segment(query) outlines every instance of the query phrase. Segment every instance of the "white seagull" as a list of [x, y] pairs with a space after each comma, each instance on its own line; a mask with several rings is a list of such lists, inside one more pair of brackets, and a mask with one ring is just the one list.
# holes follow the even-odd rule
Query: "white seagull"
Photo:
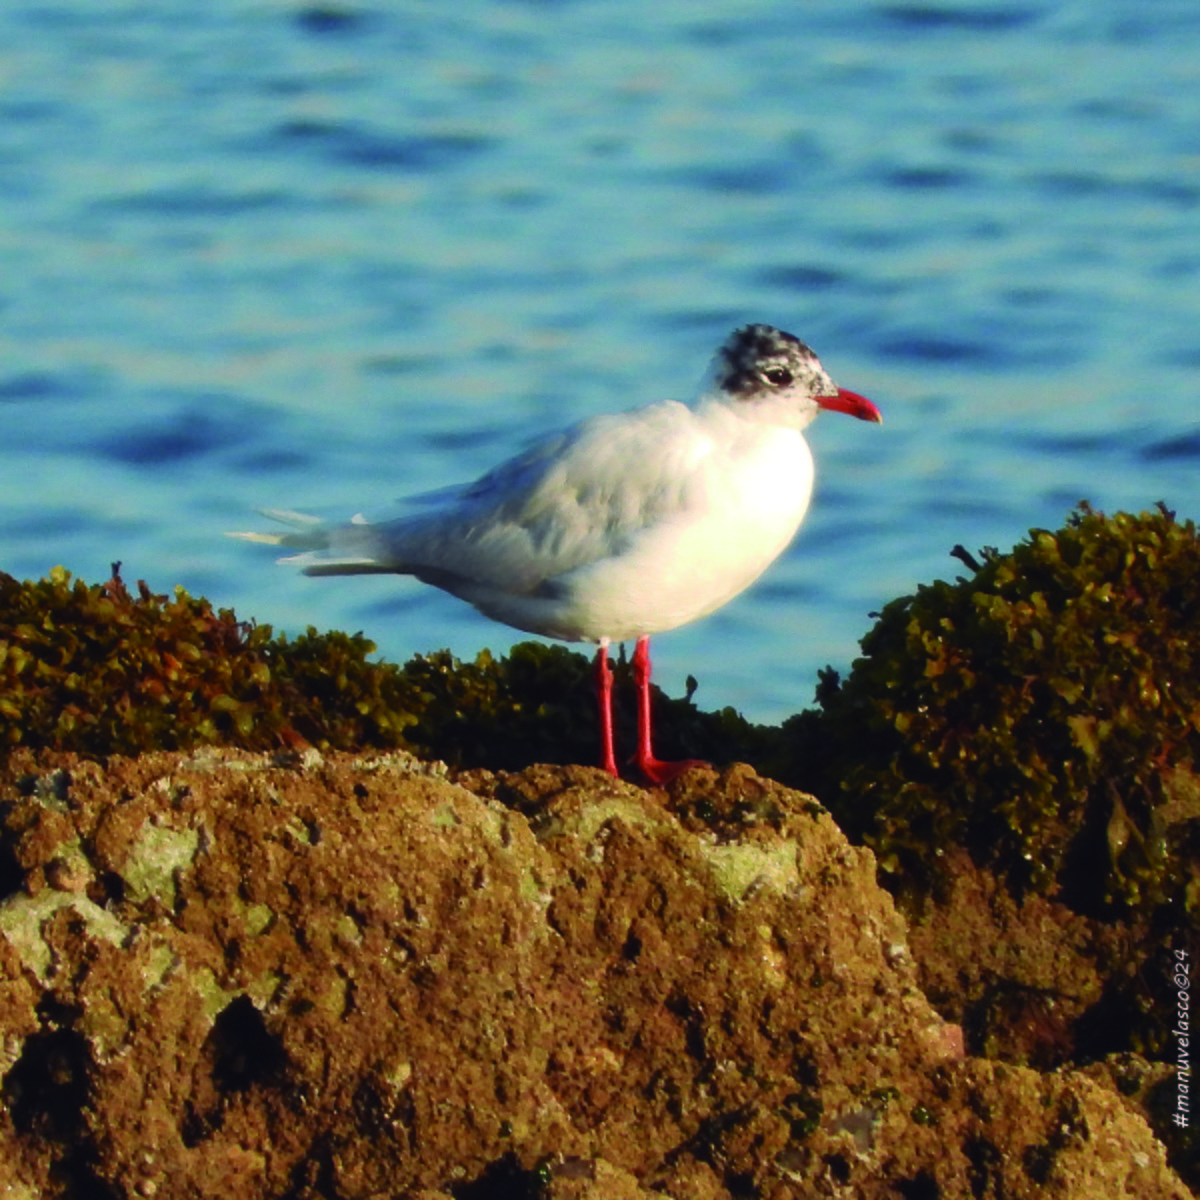
[[278, 561], [301, 567], [308, 575], [407, 574], [467, 601], [488, 617], [519, 629], [564, 641], [598, 643], [595, 672], [600, 718], [602, 768], [617, 777], [611, 705], [610, 643], [637, 639], [632, 664], [639, 702], [637, 767], [653, 784], [667, 783], [691, 763], [662, 762], [651, 751], [649, 636], [707, 616], [752, 584], [792, 541], [809, 505], [814, 479], [813, 459], [802, 430], [825, 408], [876, 423], [883, 419], [872, 401], [835, 385], [812, 350], [794, 335], [755, 323], [734, 331], [718, 350], [693, 404], [667, 400], [618, 414], [595, 417], [543, 438], [477, 480], [436, 494], [421, 513], [372, 523], [360, 515], [341, 525], [285, 510], [263, 510], [263, 515], [292, 527], [290, 532], [231, 534], [298, 552]]

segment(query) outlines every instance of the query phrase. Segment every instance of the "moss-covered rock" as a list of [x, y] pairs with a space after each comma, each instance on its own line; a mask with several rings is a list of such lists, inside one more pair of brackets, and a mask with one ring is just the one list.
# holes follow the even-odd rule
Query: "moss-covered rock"
[[1176, 1052], [1170, 1032], [1179, 992], [1170, 979], [1177, 952], [1194, 957], [1200, 947], [1200, 545], [1195, 526], [1166, 510], [1107, 516], [1082, 505], [1059, 531], [1035, 530], [1010, 553], [954, 551], [971, 572], [955, 582], [936, 582], [889, 604], [862, 643], [864, 653], [844, 681], [827, 670], [818, 692], [820, 708], [789, 721], [790, 759], [777, 776], [820, 796], [849, 835], [875, 849], [882, 878], [909, 917], [924, 987], [944, 1015], [963, 1024], [971, 1051], [1046, 1068], [1129, 1050], [1167, 1060]]
[[[86, 762], [69, 755], [16, 751], [0, 764], [0, 835], [22, 867], [0, 902], [0, 1197], [161, 1197], [614, 1200], [784, 1200], [815, 1196], [1187, 1199], [1142, 1115], [1100, 1075], [1038, 1072], [963, 1056], [961, 1040], [921, 996], [901, 917], [876, 883], [873, 856], [849, 844], [821, 806], [745, 769], [687, 772], [664, 792], [638, 789], [590, 768], [540, 766], [518, 774], [463, 772], [452, 782], [426, 772], [407, 755], [309, 755], [307, 764], [227, 750]], [[53, 866], [69, 845], [83, 847], [81, 870], [68, 881]], [[167, 844], [171, 881], [156, 868]]]
[[821, 712], [794, 718], [789, 728], [798, 749], [791, 774], [802, 775], [845, 825], [875, 849], [886, 873], [936, 885], [940, 858], [951, 845], [966, 845], [976, 862], [999, 869], [1018, 893], [1057, 891], [1077, 911], [1109, 916], [1168, 907], [1193, 917], [1200, 909], [1200, 775], [1200, 539], [1192, 522], [1178, 522], [1164, 506], [1152, 513], [1106, 516], [1083, 505], [1058, 532], [1035, 530], [1008, 555], [985, 549], [981, 563], [959, 550], [972, 574], [953, 583], [940, 581], [890, 603], [862, 643], [864, 654], [845, 681], [826, 671], [818, 695]]

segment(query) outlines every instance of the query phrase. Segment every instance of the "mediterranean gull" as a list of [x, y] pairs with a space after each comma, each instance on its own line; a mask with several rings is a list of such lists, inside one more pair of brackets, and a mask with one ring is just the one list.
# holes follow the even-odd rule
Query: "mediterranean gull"
[[263, 515], [292, 527], [289, 532], [232, 534], [297, 552], [279, 560], [314, 576], [378, 573], [408, 574], [466, 600], [491, 619], [549, 638], [598, 643], [595, 672], [600, 718], [602, 768], [618, 776], [613, 737], [609, 644], [636, 638], [632, 667], [638, 694], [638, 768], [652, 783], [664, 785], [693, 763], [662, 762], [651, 751], [649, 636], [707, 616], [752, 584], [792, 541], [807, 510], [813, 486], [813, 459], [802, 432], [823, 408], [877, 423], [883, 418], [872, 401], [835, 385], [812, 350], [793, 335], [758, 323], [735, 330], [717, 351], [696, 398], [689, 406], [669, 399], [614, 415], [597, 416], [543, 438], [473, 482], [434, 494], [419, 514], [374, 523], [359, 515], [340, 525], [286, 510], [263, 510]]

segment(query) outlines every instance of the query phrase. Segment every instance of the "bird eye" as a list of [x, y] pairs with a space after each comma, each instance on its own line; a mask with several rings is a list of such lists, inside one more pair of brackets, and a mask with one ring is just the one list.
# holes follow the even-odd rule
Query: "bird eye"
[[778, 367], [766, 369], [763, 373], [764, 378], [771, 384], [778, 387], [785, 387], [793, 382], [793, 377], [792, 373], [784, 368]]

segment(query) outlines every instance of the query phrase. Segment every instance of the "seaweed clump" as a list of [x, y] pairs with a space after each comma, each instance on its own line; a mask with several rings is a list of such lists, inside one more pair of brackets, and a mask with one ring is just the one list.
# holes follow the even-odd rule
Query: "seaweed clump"
[[[484, 651], [467, 664], [445, 651], [416, 656], [403, 667], [368, 660], [377, 647], [363, 635], [309, 630], [293, 640], [177, 588], [172, 596], [156, 594], [141, 580], [133, 596], [116, 569], [106, 584], [89, 585], [58, 566], [43, 581], [21, 582], [0, 572], [0, 746], [72, 751], [93, 756], [224, 745], [270, 751], [310, 744], [321, 750], [402, 749], [456, 766], [516, 770], [535, 762], [592, 763], [598, 753], [590, 658], [559, 646], [523, 642], [502, 659]], [[670, 700], [656, 691], [665, 754], [734, 758], [757, 730], [732, 711], [701, 714], [688, 699]], [[618, 664], [620, 745], [633, 749], [634, 716], [627, 664]]]
[[818, 712], [802, 714], [787, 725], [795, 756], [790, 776], [820, 794], [845, 830], [874, 848], [884, 875], [901, 895], [937, 893], [943, 859], [951, 846], [965, 847], [975, 863], [1004, 878], [1013, 894], [1054, 894], [1077, 912], [1101, 918], [1147, 917], [1164, 906], [1188, 923], [1200, 912], [1200, 541], [1192, 521], [1181, 522], [1162, 504], [1152, 513], [1106, 516], [1083, 503], [1057, 533], [1036, 529], [1009, 554], [983, 550], [980, 561], [956, 547], [971, 576], [933, 583], [888, 604], [862, 643], [863, 653], [844, 682], [831, 670], [822, 673]]
[[232, 610], [219, 609], [177, 587], [173, 597], [155, 594], [140, 580], [136, 597], [125, 587], [116, 564], [110, 581], [91, 586], [59, 566], [38, 582], [21, 582], [0, 572], [0, 746], [66, 750], [94, 756], [227, 744], [265, 751], [306, 741], [322, 749], [403, 745], [403, 728], [412, 720], [393, 669], [365, 661], [375, 646], [361, 635], [319, 634], [313, 629], [295, 640], [274, 636], [271, 626], [238, 621]]

